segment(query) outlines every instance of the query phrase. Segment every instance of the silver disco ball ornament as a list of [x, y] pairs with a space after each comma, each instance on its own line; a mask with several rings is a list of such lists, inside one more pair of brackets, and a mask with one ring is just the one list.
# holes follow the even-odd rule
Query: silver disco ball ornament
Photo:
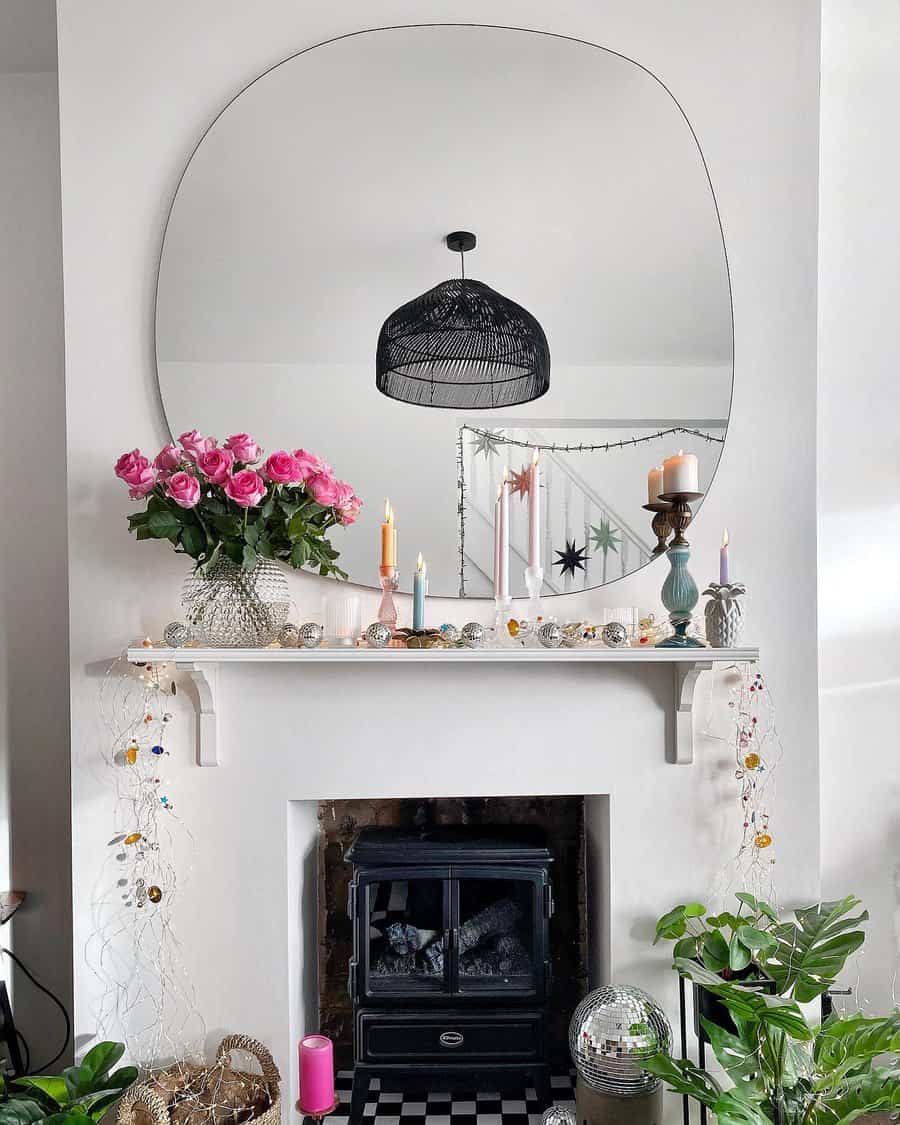
[[628, 639], [628, 632], [625, 626], [621, 622], [612, 621], [603, 626], [601, 634], [602, 641], [607, 647], [614, 648], [620, 648], [626, 646]]
[[385, 624], [381, 622], [374, 622], [367, 627], [365, 634], [366, 640], [369, 647], [375, 649], [380, 649], [386, 647], [392, 636], [390, 628]]
[[541, 1120], [542, 1125], [576, 1125], [576, 1117], [573, 1109], [565, 1105], [553, 1105], [543, 1113]]
[[322, 625], [312, 622], [306, 622], [300, 626], [299, 633], [299, 645], [308, 649], [313, 649], [319, 646], [323, 638], [324, 631]]
[[622, 1097], [636, 1097], [651, 1093], [658, 1085], [658, 1079], [640, 1067], [640, 1061], [661, 1052], [668, 1052], [671, 1044], [671, 1027], [663, 1010], [645, 991], [633, 986], [606, 986], [590, 993], [576, 1009], [569, 1026], [569, 1045], [573, 1061], [579, 1076], [590, 1088]]
[[278, 640], [282, 647], [287, 648], [296, 648], [299, 644], [299, 627], [292, 623], [288, 623], [283, 626], [279, 636]]
[[461, 633], [461, 638], [464, 644], [470, 648], [480, 648], [484, 644], [485, 636], [485, 629], [482, 624], [475, 622], [469, 622], [463, 626]]
[[163, 637], [167, 646], [174, 648], [179, 648], [188, 644], [193, 638], [193, 631], [188, 623], [178, 621], [168, 623], [164, 630]]
[[549, 621], [542, 623], [538, 631], [538, 639], [542, 646], [549, 649], [554, 649], [559, 647], [562, 641], [562, 630], [560, 625], [556, 622]]

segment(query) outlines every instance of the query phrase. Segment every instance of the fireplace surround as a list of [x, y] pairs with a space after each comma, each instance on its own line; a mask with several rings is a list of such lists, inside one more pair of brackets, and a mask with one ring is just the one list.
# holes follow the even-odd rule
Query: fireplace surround
[[370, 826], [362, 829], [345, 856], [354, 867], [347, 900], [353, 931], [353, 955], [349, 965], [348, 988], [353, 1001], [354, 1077], [350, 1121], [360, 1122], [371, 1078], [416, 1081], [440, 1076], [442, 1085], [482, 1077], [500, 1085], [532, 1081], [544, 1108], [552, 1103], [547, 1045], [547, 1012], [552, 982], [549, 929], [554, 910], [551, 872], [553, 857], [541, 830], [524, 826], [455, 826], [416, 829]]

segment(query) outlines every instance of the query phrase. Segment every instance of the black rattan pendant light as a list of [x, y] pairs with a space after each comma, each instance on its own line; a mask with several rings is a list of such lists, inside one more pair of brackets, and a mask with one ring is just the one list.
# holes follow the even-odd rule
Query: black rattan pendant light
[[468, 232], [454, 232], [446, 237], [447, 248], [461, 254], [462, 276], [442, 283], [394, 311], [380, 330], [376, 356], [376, 386], [386, 396], [415, 405], [455, 409], [486, 409], [508, 407], [537, 399], [549, 390], [550, 358], [546, 336], [540, 324], [528, 311], [481, 282], [465, 278], [463, 254], [476, 246], [476, 236]]

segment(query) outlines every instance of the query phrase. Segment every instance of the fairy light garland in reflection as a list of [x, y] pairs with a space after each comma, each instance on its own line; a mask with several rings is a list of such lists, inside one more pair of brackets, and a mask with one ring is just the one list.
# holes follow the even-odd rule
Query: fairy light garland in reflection
[[180, 856], [193, 847], [193, 838], [176, 813], [174, 799], [165, 775], [176, 688], [167, 665], [134, 666], [121, 657], [109, 667], [100, 690], [100, 712], [109, 737], [102, 754], [105, 777], [114, 794], [114, 809], [100, 878], [92, 906], [93, 927], [84, 956], [103, 988], [95, 1012], [99, 1034], [125, 1042], [131, 1060], [148, 1070], [162, 1062], [201, 1057], [206, 1031], [183, 960], [171, 917], [184, 871], [175, 864], [176, 845]]
[[559, 443], [512, 438], [503, 430], [486, 428], [464, 423], [457, 428], [456, 449], [457, 484], [457, 545], [459, 565], [459, 598], [466, 598], [466, 504], [469, 492], [465, 477], [465, 435], [470, 435], [469, 445], [475, 456], [482, 456], [488, 461], [498, 454], [499, 447], [504, 446], [545, 453], [608, 453], [656, 441], [666, 437], [680, 435], [691, 436], [712, 443], [723, 445], [726, 438], [693, 428], [680, 426], [671, 427], [637, 437], [597, 443]]

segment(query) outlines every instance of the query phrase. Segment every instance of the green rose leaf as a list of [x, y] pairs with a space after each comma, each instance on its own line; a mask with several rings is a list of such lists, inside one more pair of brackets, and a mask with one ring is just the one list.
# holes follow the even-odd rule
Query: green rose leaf
[[202, 528], [195, 524], [188, 524], [181, 529], [179, 540], [184, 551], [193, 558], [197, 559], [206, 552], [207, 544], [206, 536]]
[[170, 509], [166, 508], [162, 510], [151, 511], [146, 525], [152, 537], [176, 540], [181, 529], [181, 522]]

